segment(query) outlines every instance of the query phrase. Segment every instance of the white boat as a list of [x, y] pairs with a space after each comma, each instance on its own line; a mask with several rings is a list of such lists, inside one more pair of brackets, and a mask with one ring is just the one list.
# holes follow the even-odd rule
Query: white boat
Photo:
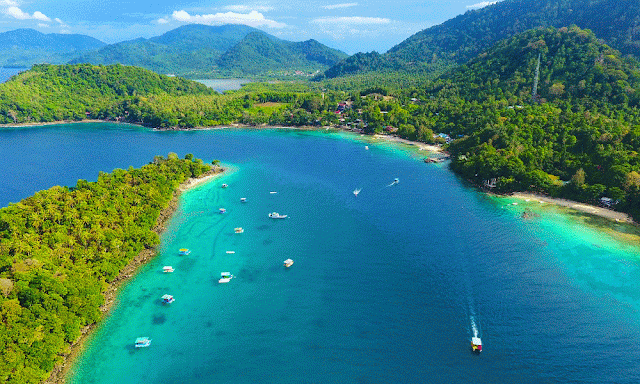
[[353, 193], [355, 196], [358, 196], [359, 192], [360, 194], [361, 189], [358, 188], [354, 190]]
[[244, 197], [243, 197], [239, 199], [241, 200], [240, 201], [244, 203], [248, 200]]
[[138, 337], [135, 342], [135, 348], [140, 348], [149, 347], [152, 340], [147, 337]]
[[245, 230], [241, 227], [236, 227], [238, 228], [234, 228], [234, 232], [238, 234], [245, 232], [243, 231]]
[[472, 349], [472, 351], [478, 353], [482, 352], [482, 342], [480, 338], [478, 337], [472, 337], [471, 343]]
[[174, 268], [171, 266], [164, 266], [163, 268], [163, 272], [166, 273], [170, 273], [174, 272]]
[[219, 279], [219, 283], [229, 283], [234, 276], [229, 272], [221, 272], [221, 278]]
[[276, 194], [279, 193], [275, 191], [271, 191], [270, 194]]
[[179, 250], [179, 255], [188, 255], [192, 252], [189, 249], [183, 248]]
[[224, 208], [220, 208], [219, 211], [220, 214], [222, 214], [226, 213], [226, 209]]
[[365, 146], [365, 149], [368, 150], [369, 150], [369, 146]]
[[172, 295], [166, 294], [162, 296], [163, 303], [170, 304], [175, 301], [174, 297]]
[[275, 219], [284, 219], [288, 217], [288, 215], [282, 215], [276, 212], [271, 212], [273, 213], [269, 213], [269, 217]]
[[224, 183], [223, 183], [221, 187], [223, 188], [227, 188], [228, 186], [228, 184]]
[[294, 261], [292, 259], [288, 259], [284, 261], [284, 265], [287, 269], [288, 268], [293, 265]]
[[226, 251], [227, 254], [235, 254], [235, 251]]

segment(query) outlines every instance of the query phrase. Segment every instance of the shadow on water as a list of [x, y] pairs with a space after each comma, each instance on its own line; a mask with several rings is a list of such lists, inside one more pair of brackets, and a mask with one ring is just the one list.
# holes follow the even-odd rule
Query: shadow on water
[[157, 325], [164, 324], [166, 321], [166, 316], [162, 314], [155, 314], [157, 315], [153, 315], [152, 322], [153, 324]]

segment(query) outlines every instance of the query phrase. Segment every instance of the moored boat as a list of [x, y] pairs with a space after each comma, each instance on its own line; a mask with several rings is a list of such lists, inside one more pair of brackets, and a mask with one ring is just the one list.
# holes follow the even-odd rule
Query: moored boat
[[222, 214], [226, 213], [226, 209], [224, 208], [220, 208], [219, 211], [220, 214]]
[[472, 349], [472, 351], [478, 353], [482, 352], [482, 342], [480, 338], [478, 337], [472, 337], [471, 343]]
[[282, 215], [276, 212], [271, 212], [273, 213], [269, 213], [269, 217], [275, 219], [284, 219], [288, 217], [288, 215]]
[[236, 227], [238, 228], [234, 228], [234, 232], [238, 234], [245, 232], [243, 231], [245, 230], [241, 227]]
[[172, 295], [166, 294], [162, 296], [163, 303], [170, 304], [175, 301], [174, 297]]
[[228, 184], [224, 183], [220, 186], [223, 188], [227, 188], [228, 186]]
[[240, 201], [244, 203], [248, 201], [247, 200], [245, 197], [241, 197], [243, 198], [240, 198]]
[[135, 342], [135, 346], [136, 348], [140, 348], [149, 347], [152, 340], [147, 337], [138, 337]]
[[219, 283], [228, 283], [234, 276], [229, 272], [221, 272], [221, 278], [219, 279]]
[[171, 266], [164, 266], [163, 268], [163, 272], [166, 273], [170, 273], [174, 272], [174, 268]]
[[284, 265], [287, 269], [288, 268], [293, 265], [294, 261], [292, 259], [288, 259], [284, 261]]
[[179, 255], [188, 255], [192, 252], [189, 249], [183, 248], [179, 250]]

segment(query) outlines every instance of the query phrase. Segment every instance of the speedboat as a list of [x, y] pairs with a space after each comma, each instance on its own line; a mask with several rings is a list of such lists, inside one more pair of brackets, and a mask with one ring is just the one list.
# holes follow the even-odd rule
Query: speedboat
[[165, 273], [169, 273], [174, 272], [174, 268], [171, 266], [164, 266], [163, 268], [163, 272]]
[[149, 347], [152, 340], [147, 337], [138, 337], [135, 342], [135, 348], [140, 348]]
[[269, 213], [269, 217], [275, 219], [284, 219], [288, 217], [288, 215], [282, 215], [276, 212], [271, 212], [273, 213]]
[[224, 208], [220, 208], [219, 211], [220, 214], [222, 214], [226, 213], [226, 209]]
[[243, 197], [239, 199], [241, 200], [240, 201], [243, 203], [244, 203], [248, 200], [244, 197]]
[[219, 283], [228, 283], [234, 276], [229, 272], [221, 272], [221, 278], [219, 279]]
[[235, 254], [235, 251], [226, 251], [227, 254]]
[[236, 227], [238, 228], [234, 228], [234, 232], [238, 234], [245, 232], [243, 231], [245, 230], [241, 227]]
[[166, 294], [162, 296], [163, 303], [169, 304], [175, 301], [174, 297], [171, 295]]
[[482, 342], [480, 338], [478, 337], [472, 337], [471, 343], [472, 349], [472, 351], [478, 353], [482, 352]]
[[353, 193], [355, 196], [358, 196], [359, 192], [360, 194], [361, 189], [358, 188], [354, 190]]
[[221, 187], [223, 188], [227, 188], [228, 186], [228, 184], [224, 183], [223, 183]]
[[183, 248], [179, 250], [179, 255], [185, 256], [183, 255], [188, 255], [192, 252], [189, 249]]
[[292, 259], [288, 259], [284, 261], [284, 265], [287, 269], [288, 268], [293, 265], [294, 261]]

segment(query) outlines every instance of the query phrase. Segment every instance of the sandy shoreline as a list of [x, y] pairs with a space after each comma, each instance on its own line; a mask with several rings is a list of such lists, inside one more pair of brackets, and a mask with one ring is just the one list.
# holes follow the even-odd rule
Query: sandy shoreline
[[609, 219], [613, 221], [627, 223], [634, 223], [631, 217], [627, 214], [600, 207], [568, 200], [529, 193], [521, 192], [515, 192], [512, 194], [507, 196], [529, 201], [537, 201], [543, 203], [548, 203], [573, 209], [582, 212]]
[[439, 146], [424, 143], [420, 142], [416, 142], [406, 139], [401, 138], [396, 136], [375, 134], [375, 135], [371, 136], [376, 139], [386, 140], [387, 141], [400, 143], [417, 146], [421, 150], [425, 150], [433, 152], [441, 153], [445, 151]]
[[[105, 301], [100, 310], [104, 319], [115, 304], [117, 295], [120, 287], [136, 274], [137, 269], [155, 257], [156, 253], [156, 249], [145, 249], [129, 262], [109, 286], [104, 293]], [[160, 236], [166, 229], [166, 225], [178, 207], [178, 203], [181, 193], [195, 187], [203, 184], [219, 177], [225, 174], [225, 168], [217, 167], [197, 178], [191, 178], [182, 183], [175, 192], [172, 199], [166, 208], [161, 212], [156, 225], [152, 230]], [[56, 365], [49, 378], [42, 382], [44, 384], [65, 384], [69, 370], [73, 364], [74, 360], [82, 350], [85, 342], [91, 334], [91, 333], [101, 323], [97, 323], [85, 327], [81, 331], [81, 335], [78, 340], [71, 344], [66, 352], [62, 354], [62, 362]]]

